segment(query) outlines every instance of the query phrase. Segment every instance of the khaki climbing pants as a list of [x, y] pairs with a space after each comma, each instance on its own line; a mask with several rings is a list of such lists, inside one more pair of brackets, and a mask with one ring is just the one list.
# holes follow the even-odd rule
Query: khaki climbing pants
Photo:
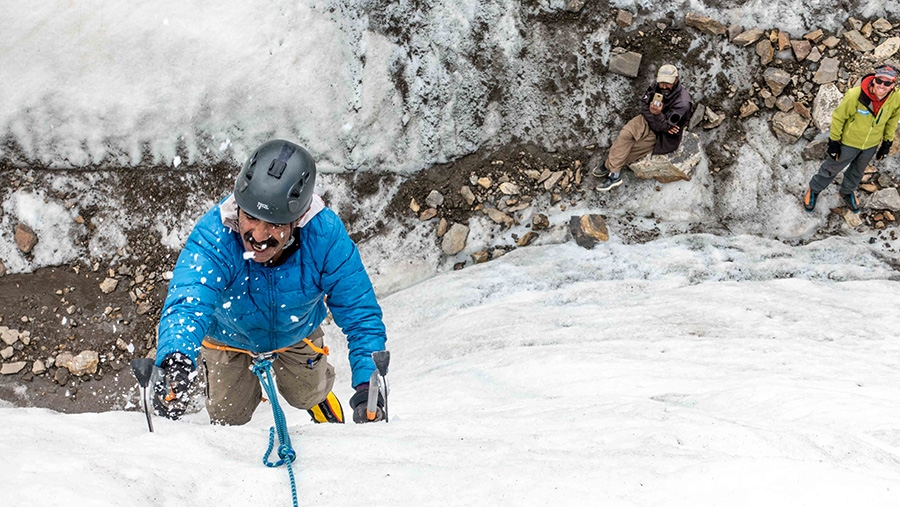
[[[250, 369], [253, 359], [248, 353], [204, 347], [200, 351], [206, 374], [207, 408], [212, 424], [241, 425], [249, 422], [263, 395], [259, 379]], [[323, 401], [332, 389], [335, 377], [334, 368], [328, 363], [325, 355], [315, 351], [306, 343], [301, 342], [283, 351], [279, 351], [272, 365], [272, 371], [278, 391], [291, 406], [306, 410]], [[307, 338], [318, 348], [323, 348], [324, 332], [319, 327]], [[206, 342], [216, 345], [222, 345], [207, 337]]]
[[624, 126], [610, 148], [605, 167], [612, 173], [618, 173], [624, 167], [651, 153], [656, 143], [656, 134], [650, 129], [646, 119], [639, 113]]

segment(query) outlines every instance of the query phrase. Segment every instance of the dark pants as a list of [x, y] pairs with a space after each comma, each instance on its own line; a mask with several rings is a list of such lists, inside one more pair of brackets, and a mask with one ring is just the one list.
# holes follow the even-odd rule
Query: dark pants
[[840, 156], [838, 160], [827, 157], [820, 167], [818, 172], [811, 180], [809, 186], [812, 191], [817, 194], [823, 191], [840, 172], [846, 169], [840, 191], [841, 194], [849, 194], [855, 191], [860, 183], [866, 167], [876, 152], [878, 146], [862, 150], [850, 147], [842, 144]]

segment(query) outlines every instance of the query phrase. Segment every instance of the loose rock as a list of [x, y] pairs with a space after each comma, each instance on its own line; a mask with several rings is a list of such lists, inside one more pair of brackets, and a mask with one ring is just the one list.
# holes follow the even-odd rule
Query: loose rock
[[608, 230], [605, 220], [601, 215], [593, 214], [579, 216], [571, 216], [569, 223], [569, 228], [572, 235], [578, 245], [583, 247], [589, 249], [601, 241], [606, 241], [609, 239]]
[[17, 224], [15, 229], [14, 238], [16, 244], [19, 250], [24, 253], [30, 253], [34, 247], [38, 242], [38, 238], [37, 236], [31, 227], [24, 223], [21, 222]]
[[454, 223], [443, 237], [442, 240], [442, 251], [447, 255], [454, 255], [462, 251], [466, 245], [467, 236], [469, 232], [469, 227], [458, 223]]

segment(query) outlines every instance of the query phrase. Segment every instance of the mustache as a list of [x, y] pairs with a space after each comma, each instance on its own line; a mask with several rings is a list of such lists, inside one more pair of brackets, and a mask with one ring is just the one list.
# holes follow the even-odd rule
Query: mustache
[[252, 233], [248, 231], [242, 236], [246, 241], [252, 245], [265, 245], [270, 248], [274, 248], [278, 246], [278, 241], [274, 238], [270, 236], [265, 240], [261, 241], [257, 241], [252, 237]]

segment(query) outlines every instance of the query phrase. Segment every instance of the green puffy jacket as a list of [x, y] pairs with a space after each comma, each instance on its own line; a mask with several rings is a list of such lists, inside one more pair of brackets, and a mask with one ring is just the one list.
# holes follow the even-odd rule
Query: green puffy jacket
[[[900, 93], [896, 89], [891, 91], [876, 116], [872, 110], [870, 99], [861, 92], [861, 86], [856, 86], [847, 91], [838, 107], [833, 111], [830, 132], [830, 139], [838, 140], [844, 145], [862, 150], [878, 146], [883, 140], [892, 141], [900, 119]], [[872, 75], [863, 77], [863, 83], [870, 79]]]

